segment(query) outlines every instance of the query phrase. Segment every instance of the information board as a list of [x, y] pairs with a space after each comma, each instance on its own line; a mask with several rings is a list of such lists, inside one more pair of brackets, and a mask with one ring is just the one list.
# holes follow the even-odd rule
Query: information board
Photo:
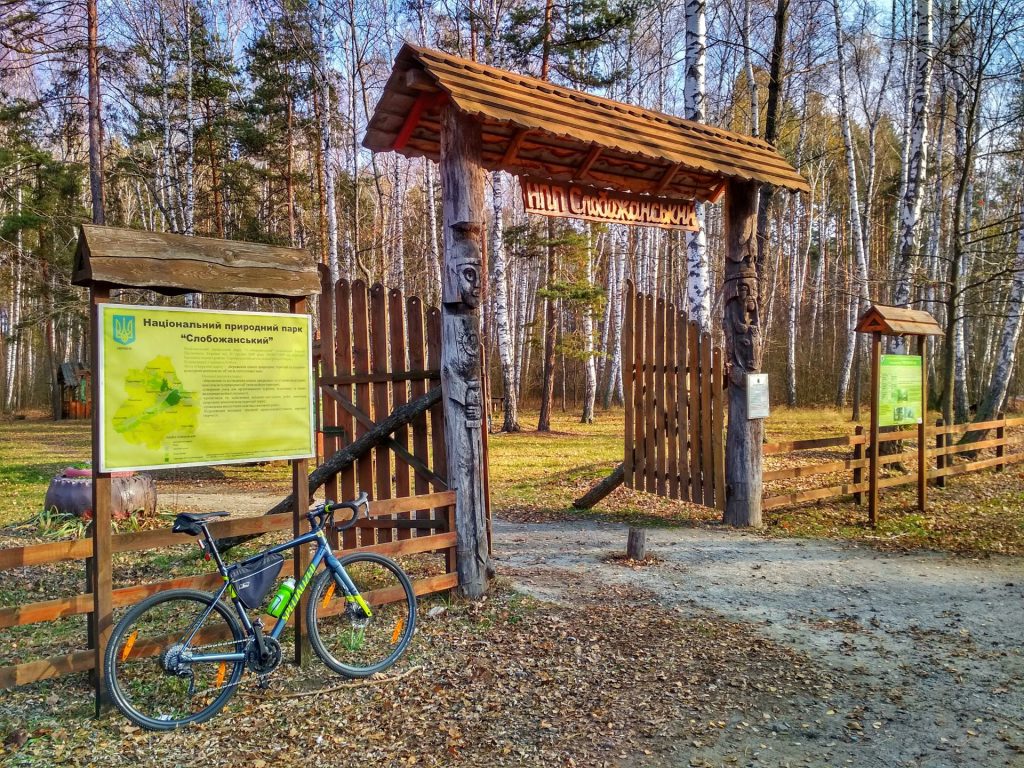
[[880, 362], [878, 404], [879, 426], [892, 426], [918, 424], [923, 417], [922, 390], [922, 358], [918, 355], [900, 355], [881, 355]]
[[99, 351], [100, 471], [131, 470], [304, 458], [314, 456], [312, 344], [311, 319], [307, 314], [256, 313], [102, 304], [98, 307], [101, 329]]
[[767, 418], [770, 414], [769, 394], [768, 375], [763, 373], [752, 373], [746, 375], [747, 409], [747, 419], [754, 419]]

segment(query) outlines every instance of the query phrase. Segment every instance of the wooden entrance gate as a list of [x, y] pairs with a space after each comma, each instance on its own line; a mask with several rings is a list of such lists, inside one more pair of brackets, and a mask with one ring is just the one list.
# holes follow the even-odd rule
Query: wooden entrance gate
[[695, 324], [669, 300], [637, 292], [630, 282], [627, 287], [623, 335], [623, 389], [625, 405], [625, 429], [624, 482], [628, 487], [724, 510], [725, 504], [723, 349], [713, 345], [710, 334], [701, 334]]
[[[319, 376], [317, 391], [321, 453], [327, 458], [359, 438], [396, 409], [440, 385], [440, 312], [435, 308], [425, 308], [418, 297], [404, 297], [399, 290], [386, 290], [380, 283], [368, 287], [364, 281], [340, 281], [332, 288], [326, 270], [322, 270], [321, 279]], [[440, 402], [324, 484], [326, 498], [348, 499], [365, 490], [374, 501], [412, 497], [401, 505], [406, 511], [365, 521], [346, 533], [343, 545], [364, 547], [416, 539], [391, 550], [396, 554], [424, 551], [424, 536], [453, 533], [448, 513], [447, 457], [444, 439], [444, 409]], [[455, 585], [454, 550], [449, 555], [449, 587]], [[421, 497], [422, 508], [414, 506], [416, 497]]]

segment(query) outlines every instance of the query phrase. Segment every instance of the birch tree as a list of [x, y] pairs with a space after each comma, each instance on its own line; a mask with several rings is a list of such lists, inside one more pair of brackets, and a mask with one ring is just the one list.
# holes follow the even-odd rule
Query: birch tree
[[[686, 0], [685, 10], [686, 20], [686, 66], [684, 100], [684, 115], [686, 119], [701, 122], [705, 122], [706, 86], [706, 25], [705, 0]], [[710, 332], [711, 322], [710, 282], [705, 221], [705, 204], [697, 201], [695, 209], [699, 230], [686, 233], [687, 271], [687, 302], [690, 320], [696, 322], [702, 333]]]
[[[899, 238], [894, 271], [894, 283], [891, 302], [894, 306], [906, 307], [910, 305], [913, 271], [920, 240], [920, 222], [927, 170], [928, 148], [928, 116], [933, 62], [932, 39], [932, 0], [917, 0], [916, 51], [914, 69], [914, 92], [908, 134], [908, 152], [905, 187], [898, 209]], [[894, 347], [902, 350], [902, 337], [896, 337]]]

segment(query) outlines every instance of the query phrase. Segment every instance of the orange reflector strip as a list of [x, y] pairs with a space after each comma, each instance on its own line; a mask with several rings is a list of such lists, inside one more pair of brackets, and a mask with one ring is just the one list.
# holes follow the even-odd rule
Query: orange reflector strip
[[404, 625], [405, 621], [405, 617], [403, 615], [398, 621], [392, 634], [391, 641], [392, 645], [396, 643], [401, 635]]
[[221, 662], [218, 667], [218, 669], [215, 681], [214, 687], [218, 688], [222, 686], [226, 675], [226, 662]]
[[120, 655], [120, 659], [122, 662], [126, 660], [137, 639], [139, 632], [137, 629], [130, 636], [123, 647]]
[[326, 607], [330, 601], [334, 594], [336, 586], [333, 581], [329, 586], [326, 592], [322, 601], [322, 607]]

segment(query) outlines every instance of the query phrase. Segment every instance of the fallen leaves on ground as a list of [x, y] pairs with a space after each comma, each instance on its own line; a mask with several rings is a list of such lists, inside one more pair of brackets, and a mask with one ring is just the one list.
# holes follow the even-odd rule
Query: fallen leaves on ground
[[[675, 765], [683, 755], [700, 755], [729, 733], [740, 732], [759, 740], [791, 729], [797, 734], [825, 715], [835, 683], [800, 654], [765, 640], [749, 627], [711, 616], [685, 617], [633, 588], [580, 589], [572, 605], [543, 603], [501, 588], [480, 603], [453, 603], [432, 618], [428, 602], [421, 612], [423, 620], [407, 659], [370, 685], [352, 685], [318, 698], [315, 690], [339, 685], [316, 661], [302, 669], [284, 665], [274, 677], [271, 692], [245, 687], [222, 714], [205, 725], [175, 733], [154, 734], [132, 727], [115, 712], [99, 721], [90, 720], [88, 690], [79, 677], [13, 691], [0, 722], [5, 734], [22, 728], [34, 734], [18, 749], [7, 748], [9, 765], [173, 766], [187, 756], [191, 765], [295, 765], [316, 762], [333, 766], [587, 766]], [[388, 678], [416, 666], [423, 668], [397, 681]], [[60, 697], [57, 706], [40, 706], [54, 692]], [[280, 696], [304, 691], [309, 695], [284, 699]]]

